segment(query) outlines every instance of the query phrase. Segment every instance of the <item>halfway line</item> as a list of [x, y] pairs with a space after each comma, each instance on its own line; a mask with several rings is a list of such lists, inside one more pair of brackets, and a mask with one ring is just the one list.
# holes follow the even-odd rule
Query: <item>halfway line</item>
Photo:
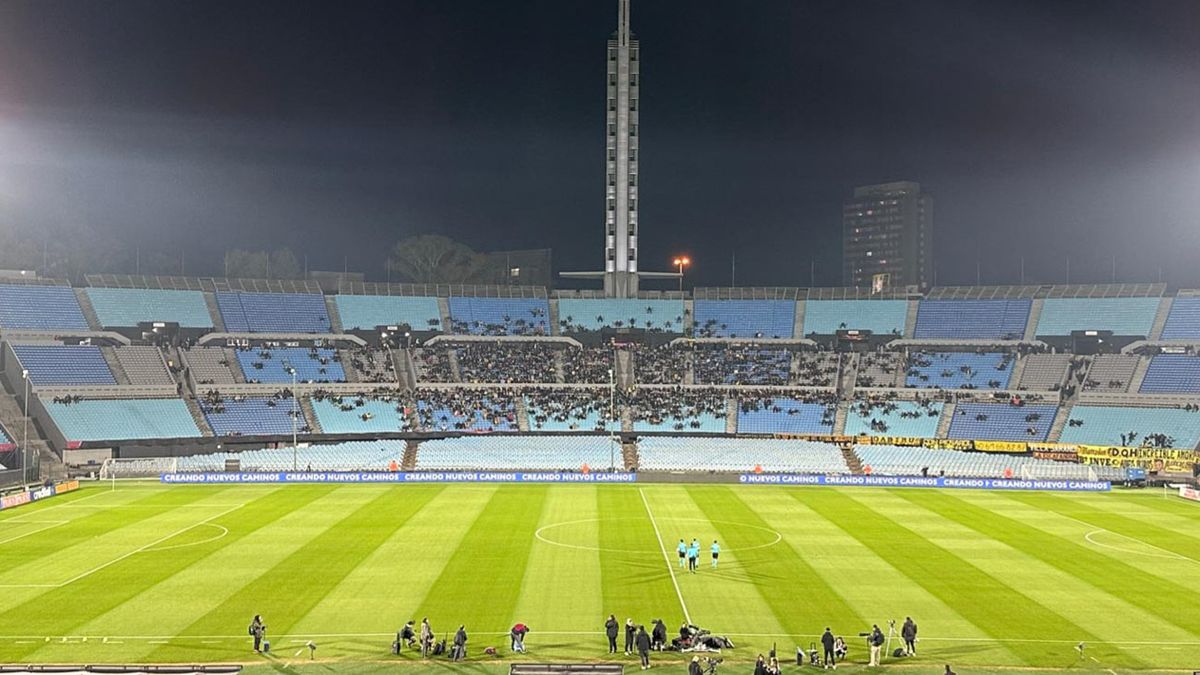
[[666, 549], [655, 519], [647, 499], [646, 498], [643, 489], [639, 488], [639, 493], [652, 524], [671, 579], [686, 620], [690, 626], [692, 621], [675, 576], [674, 567]]

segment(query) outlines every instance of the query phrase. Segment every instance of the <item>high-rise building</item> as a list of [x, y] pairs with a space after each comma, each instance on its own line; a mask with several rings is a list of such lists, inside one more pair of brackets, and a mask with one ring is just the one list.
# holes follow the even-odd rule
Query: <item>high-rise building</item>
[[853, 197], [843, 204], [843, 281], [848, 286], [877, 288], [915, 286], [925, 289], [932, 285], [933, 255], [933, 201], [931, 195], [921, 192], [920, 183], [903, 181], [855, 188]]

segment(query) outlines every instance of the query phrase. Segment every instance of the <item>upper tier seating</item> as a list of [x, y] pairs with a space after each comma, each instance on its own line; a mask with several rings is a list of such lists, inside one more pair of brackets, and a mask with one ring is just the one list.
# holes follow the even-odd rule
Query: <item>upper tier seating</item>
[[116, 381], [99, 347], [86, 345], [12, 345], [22, 368], [28, 370], [31, 383], [36, 386], [94, 385], [115, 385]]
[[202, 292], [181, 290], [115, 288], [86, 288], [84, 291], [93, 307], [101, 325], [105, 327], [136, 327], [142, 322], [160, 321], [178, 323], [181, 328], [212, 328], [214, 323]]
[[890, 352], [863, 353], [859, 358], [855, 387], [870, 387], [891, 388], [897, 386], [897, 378], [905, 372], [905, 362], [902, 354]]
[[398, 432], [411, 430], [411, 424], [407, 417], [405, 407], [398, 402], [364, 397], [347, 396], [312, 400], [312, 407], [322, 432], [326, 434], [379, 433]]
[[166, 366], [162, 353], [157, 347], [133, 345], [114, 348], [114, 353], [118, 362], [132, 385], [171, 385], [175, 384]]
[[87, 331], [89, 327], [73, 290], [69, 287], [53, 286], [21, 286], [0, 284], [0, 328], [47, 331], [60, 330], [70, 330]]
[[1024, 363], [1023, 370], [1020, 381], [1017, 385], [1018, 389], [1038, 391], [1053, 390], [1058, 390], [1063, 383], [1073, 358], [1071, 354], [1031, 354], [1023, 357]]
[[189, 368], [192, 377], [198, 385], [217, 385], [236, 384], [237, 380], [229, 362], [229, 352], [220, 347], [194, 347], [184, 352], [184, 356]]
[[1153, 357], [1140, 387], [1140, 393], [1200, 393], [1200, 356], [1185, 354], [1160, 354]]
[[368, 348], [345, 349], [339, 350], [339, 354], [344, 372], [351, 367], [358, 375], [359, 381], [379, 383], [398, 381], [389, 350]]
[[808, 441], [764, 439], [647, 437], [639, 440], [639, 470], [752, 472], [758, 468], [769, 473], [848, 474], [849, 469], [838, 445]]
[[1178, 297], [1173, 300], [1161, 337], [1164, 340], [1173, 340], [1196, 339], [1200, 338], [1200, 297]]
[[120, 399], [114, 400], [86, 399], [71, 403], [42, 402], [68, 443], [91, 441], [112, 441], [132, 439], [199, 438], [201, 434], [183, 399]]
[[1124, 470], [1110, 467], [1089, 466], [1011, 455], [898, 446], [856, 446], [856, 451], [864, 467], [870, 466], [872, 475], [919, 476], [923, 467], [932, 476], [942, 473], [949, 477], [1004, 478], [1008, 474], [1015, 478], [1021, 478], [1027, 469], [1034, 478], [1045, 479], [1089, 480], [1093, 478], [1114, 481], [1124, 479]]
[[226, 459], [239, 459], [243, 471], [281, 472], [296, 469], [323, 472], [371, 472], [386, 471], [402, 462], [407, 443], [402, 440], [375, 440], [371, 441], [350, 441], [334, 444], [294, 448], [290, 447], [236, 452], [226, 452], [180, 457], [175, 465], [178, 472], [203, 472], [224, 471]]
[[1109, 392], [1124, 392], [1128, 390], [1133, 376], [1141, 356], [1130, 354], [1104, 354], [1095, 357], [1086, 377], [1084, 389]]
[[878, 436], [932, 438], [936, 435], [943, 406], [942, 402], [928, 402], [923, 404], [911, 401], [876, 400], [878, 401], [851, 401], [847, 413], [844, 434], [850, 436]]
[[617, 469], [624, 468], [620, 446], [613, 449], [613, 440], [603, 436], [581, 437], [551, 437], [507, 436], [503, 438], [495, 437], [461, 437], [421, 442], [417, 454], [417, 468], [421, 470], [520, 470], [549, 471], [560, 470], [577, 471], [586, 466], [592, 469], [607, 469], [614, 454]]
[[805, 303], [804, 318], [804, 335], [833, 335], [840, 329], [870, 330], [875, 334], [901, 334], [905, 326], [908, 308], [907, 300], [832, 300], [818, 301], [810, 300]]
[[216, 298], [227, 332], [240, 333], [250, 332], [281, 333], [332, 333], [331, 325], [323, 295], [312, 294], [234, 292], [216, 292]]
[[[1159, 434], [1166, 436], [1171, 448], [1193, 448], [1200, 440], [1200, 413], [1175, 408], [1132, 408], [1109, 406], [1092, 406], [1076, 405], [1071, 411], [1068, 423], [1064, 428], [1060, 441], [1066, 443], [1105, 445], [1141, 445], [1154, 435]], [[1133, 439], [1126, 438], [1123, 444], [1121, 435], [1135, 434]]]
[[1050, 298], [1045, 300], [1036, 331], [1037, 336], [1066, 336], [1077, 330], [1110, 330], [1117, 336], [1148, 336], [1159, 306], [1160, 298]]
[[929, 339], [1021, 339], [1024, 334], [1032, 302], [1029, 298], [1012, 300], [924, 300], [920, 301], [914, 337]]
[[463, 334], [490, 335], [549, 335], [549, 306], [546, 299], [517, 298], [449, 297], [449, 307], [453, 332]]
[[839, 370], [839, 362], [843, 360], [849, 361], [850, 356], [827, 352], [808, 352], [802, 351], [795, 354], [795, 361], [796, 369], [793, 383], [800, 386], [823, 387], [829, 387], [836, 386]]
[[1007, 388], [1011, 373], [1012, 356], [1006, 353], [938, 352], [914, 352], [909, 356], [906, 386], [920, 388], [961, 389], [1000, 389]]
[[335, 295], [334, 299], [343, 329], [348, 331], [353, 330], [373, 330], [378, 326], [408, 324], [414, 331], [442, 331], [440, 313], [437, 298], [431, 297], [344, 295]]
[[796, 302], [788, 300], [696, 300], [694, 304], [695, 312], [695, 336], [701, 337], [754, 338], [793, 338]]
[[248, 381], [263, 383], [288, 384], [292, 383], [292, 376], [288, 371], [289, 367], [296, 370], [296, 382], [345, 382], [345, 374], [335, 350], [323, 348], [274, 348], [261, 347], [248, 350], [241, 349], [237, 350], [237, 358]]
[[291, 398], [254, 398], [226, 397], [218, 404], [213, 404], [207, 401], [201, 401], [201, 408], [209, 424], [217, 436], [285, 435], [293, 432], [293, 405], [299, 416], [295, 420], [295, 428], [300, 433], [308, 433], [308, 429], [298, 404]]
[[1052, 425], [1057, 409], [1055, 405], [1039, 405], [1033, 404], [1017, 406], [1006, 404], [974, 403], [959, 403], [956, 407], [948, 434], [948, 438], [981, 440], [1045, 441]]
[[785, 349], [770, 349], [736, 345], [698, 349], [693, 354], [695, 384], [742, 385], [784, 385], [789, 384], [792, 352]]
[[561, 332], [566, 333], [585, 331], [597, 331], [607, 327], [632, 327], [661, 332], [683, 333], [686, 326], [684, 315], [684, 304], [682, 300], [604, 299], [583, 299], [563, 298], [558, 301], [558, 313]]
[[761, 399], [750, 399], [739, 401], [737, 427], [738, 433], [785, 433], [808, 434], [831, 434], [833, 429], [835, 406], [824, 403], [802, 401], [784, 397]]

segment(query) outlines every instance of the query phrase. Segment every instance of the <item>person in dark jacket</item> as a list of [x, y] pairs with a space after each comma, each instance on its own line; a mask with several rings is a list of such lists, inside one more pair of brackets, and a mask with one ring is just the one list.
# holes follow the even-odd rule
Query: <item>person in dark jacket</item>
[[915, 643], [917, 636], [917, 626], [911, 617], [907, 617], [901, 629], [901, 635], [905, 644], [905, 653], [909, 656], [916, 656], [916, 650]]
[[652, 648], [657, 651], [661, 651], [665, 648], [667, 639], [667, 630], [664, 623], [661, 619], [655, 619], [652, 631]]
[[459, 628], [456, 632], [453, 641], [453, 649], [452, 660], [459, 661], [465, 659], [466, 651], [465, 647], [468, 637], [463, 624]]
[[766, 675], [766, 661], [764, 655], [760, 653], [756, 659], [754, 670], [754, 675]]
[[609, 645], [609, 653], [613, 654], [617, 653], [617, 639], [619, 626], [614, 614], [610, 616], [605, 623], [605, 630]]
[[253, 648], [255, 652], [261, 652], [262, 643], [265, 636], [267, 627], [260, 615], [255, 615], [249, 627], [249, 633], [253, 638]]
[[399, 633], [397, 641], [411, 648], [415, 645], [416, 641], [415, 624], [414, 620], [408, 620]]
[[836, 669], [836, 660], [834, 651], [835, 639], [829, 627], [827, 627], [821, 637], [821, 641], [823, 648], [823, 664], [825, 669], [832, 668]]
[[868, 640], [870, 647], [870, 659], [869, 666], [876, 667], [880, 665], [880, 654], [885, 641], [885, 637], [877, 624], [874, 624]]
[[703, 675], [703, 669], [699, 662], [699, 656], [694, 656], [688, 666], [688, 675]]
[[650, 668], [650, 652], [651, 640], [645, 629], [644, 625], [639, 625], [635, 637], [635, 645], [641, 661], [641, 668], [644, 670]]
[[636, 627], [632, 619], [633, 618], [627, 618], [624, 628], [624, 634], [625, 638], [624, 645], [624, 654], [629, 655], [633, 653], [635, 646], [635, 641]]

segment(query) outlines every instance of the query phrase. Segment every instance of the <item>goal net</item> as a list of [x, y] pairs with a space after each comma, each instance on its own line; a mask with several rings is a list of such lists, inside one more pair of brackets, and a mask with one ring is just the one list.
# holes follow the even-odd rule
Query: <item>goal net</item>
[[162, 473], [174, 473], [178, 460], [174, 458], [109, 458], [102, 464], [99, 477], [104, 480], [158, 478]]

